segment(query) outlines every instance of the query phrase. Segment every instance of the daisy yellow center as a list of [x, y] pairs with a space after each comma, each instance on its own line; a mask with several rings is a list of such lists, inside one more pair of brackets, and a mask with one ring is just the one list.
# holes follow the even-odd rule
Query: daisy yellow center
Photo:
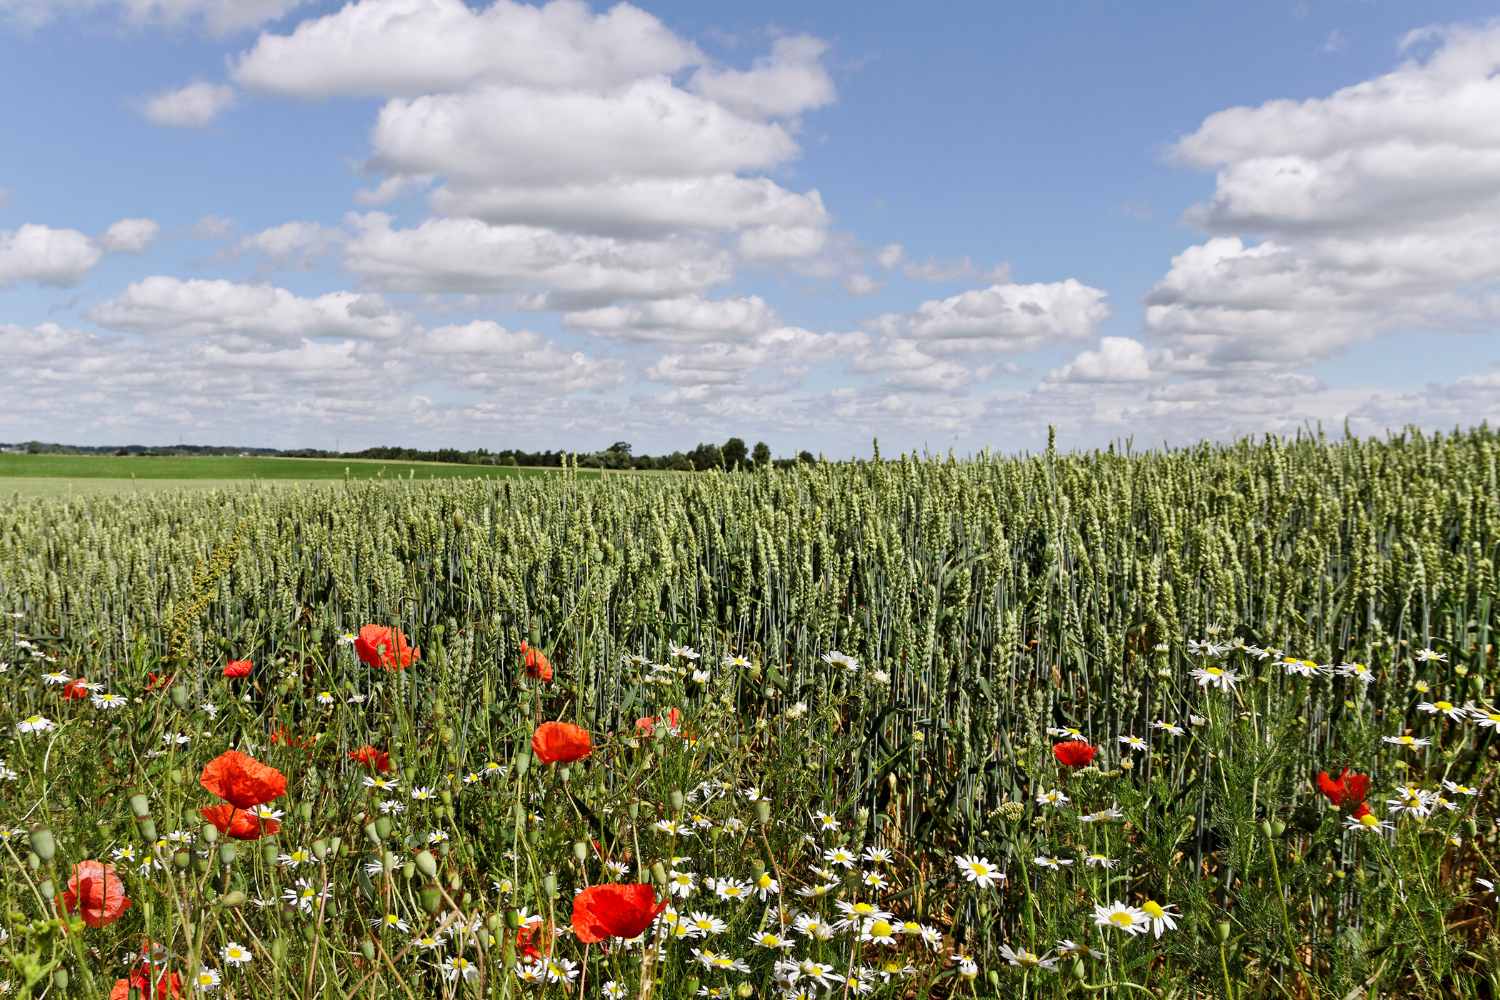
[[768, 933], [762, 935], [760, 939], [760, 943], [765, 946], [773, 946], [779, 943], [779, 938], [773, 934]]
[[679, 874], [676, 878], [676, 882], [681, 885], [690, 884], [691, 880], [690, 877], [684, 874]]
[[207, 985], [213, 985], [213, 978], [211, 974], [207, 972], [199, 973], [198, 981], [199, 979], [200, 984]]
[[772, 884], [772, 879], [768, 873], [763, 873], [757, 880], [758, 887], [767, 888]]
[[724, 894], [727, 896], [739, 896], [743, 891], [737, 886], [725, 887]]
[[1377, 816], [1372, 813], [1368, 813], [1363, 816], [1359, 817], [1359, 822], [1366, 827], [1376, 826], [1380, 822]]
[[892, 928], [890, 924], [883, 920], [877, 920], [871, 925], [870, 932], [872, 937], [889, 937], [892, 933]]
[[1454, 706], [1450, 703], [1445, 701], [1438, 701], [1433, 704], [1441, 711], [1446, 712], [1452, 710]]
[[976, 876], [984, 876], [988, 874], [988, 867], [982, 864], [974, 863], [969, 866]]
[[1309, 660], [1303, 660], [1300, 664], [1308, 668], [1314, 668], [1318, 665], [1314, 662]]
[[1500, 726], [1500, 714], [1492, 713], [1487, 713], [1487, 719], [1492, 722]]
[[1205, 668], [1205, 672], [1211, 675], [1217, 676], [1222, 674], [1223, 672], [1222, 668], [1212, 667]]
[[1118, 912], [1109, 917], [1110, 922], [1121, 928], [1125, 928], [1133, 925], [1134, 921], [1132, 916], [1127, 912]]
[[852, 908], [852, 912], [867, 913], [873, 912], [874, 908], [871, 904], [861, 903], [855, 903]]
[[1165, 915], [1164, 911], [1160, 905], [1153, 901], [1147, 900], [1142, 904], [1141, 908], [1147, 912], [1153, 919], [1162, 919]]
[[712, 922], [707, 920], [700, 920], [696, 922], [695, 926], [699, 929], [707, 930], [712, 928]]

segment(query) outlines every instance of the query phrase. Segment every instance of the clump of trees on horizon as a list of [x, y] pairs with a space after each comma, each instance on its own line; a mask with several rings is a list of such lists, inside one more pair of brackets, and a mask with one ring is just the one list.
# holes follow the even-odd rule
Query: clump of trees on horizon
[[117, 446], [77, 446], [34, 441], [0, 446], [7, 453], [158, 457], [185, 456], [241, 456], [307, 458], [358, 458], [394, 461], [517, 467], [563, 467], [573, 455], [580, 467], [613, 470], [704, 471], [717, 468], [733, 471], [761, 467], [790, 468], [799, 462], [812, 463], [819, 459], [805, 449], [794, 458], [773, 458], [766, 442], [758, 442], [751, 448], [740, 437], [731, 437], [724, 444], [700, 443], [686, 453], [679, 450], [663, 456], [635, 455], [631, 443], [620, 441], [600, 451], [582, 453], [560, 450], [535, 452], [513, 449], [493, 451], [483, 448], [464, 450], [449, 448], [425, 450], [392, 446], [373, 447], [354, 452], [341, 452], [316, 449], [287, 450], [225, 446], [177, 445], [154, 447], [139, 445]]

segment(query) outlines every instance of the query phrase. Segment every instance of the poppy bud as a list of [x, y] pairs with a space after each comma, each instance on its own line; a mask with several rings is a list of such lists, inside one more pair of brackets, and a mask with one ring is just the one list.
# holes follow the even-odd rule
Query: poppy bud
[[61, 991], [66, 991], [69, 983], [69, 975], [66, 969], [62, 968], [57, 968], [54, 973], [53, 978], [54, 985]]
[[438, 846], [438, 856], [441, 858], [447, 858], [451, 850], [451, 844], [447, 841], [441, 841]]
[[371, 822], [364, 825], [362, 829], [364, 834], [371, 844], [378, 847], [382, 842], [375, 823]]
[[311, 820], [313, 807], [311, 802], [303, 802], [298, 805], [298, 816], [305, 822]]
[[570, 780], [570, 767], [564, 766], [559, 769], [559, 775], [560, 779], [564, 785], [568, 784]]
[[377, 818], [374, 825], [377, 833], [381, 841], [385, 841], [390, 837], [392, 828], [392, 823], [389, 817], [382, 816]]
[[472, 905], [473, 898], [470, 892], [464, 891], [459, 902], [461, 906], [466, 909]]
[[221, 905], [225, 908], [234, 909], [243, 905], [247, 901], [247, 897], [245, 893], [238, 890], [230, 892], [221, 898]]
[[456, 892], [462, 889], [462, 877], [456, 870], [449, 873], [448, 882], [448, 888], [450, 892]]
[[651, 867], [652, 876], [659, 885], [665, 886], [667, 883], [667, 877], [666, 872], [661, 862], [654, 862]]
[[1273, 829], [1270, 821], [1263, 821], [1257, 826], [1262, 835], [1269, 839], [1273, 836]]
[[181, 786], [185, 781], [185, 777], [181, 769], [175, 768], [169, 772], [169, 777], [172, 782]]
[[408, 861], [403, 864], [402, 869], [403, 878], [410, 880], [415, 876], [416, 870], [416, 864], [412, 861]]
[[138, 820], [138, 828], [144, 841], [148, 843], [154, 843], [157, 839], [157, 831], [153, 820], [149, 815]]
[[[1084, 961], [1078, 957], [1073, 963], [1070, 969], [1070, 973], [1076, 981], [1082, 982], [1086, 977], [1086, 969]], [[991, 975], [995, 975], [992, 971]]]
[[627, 812], [632, 822], [638, 820], [640, 807], [639, 802], [630, 802], [627, 807]]
[[1277, 820], [1273, 820], [1271, 823], [1271, 832], [1273, 836], [1280, 836], [1286, 831], [1286, 825], [1283, 821]]
[[268, 866], [273, 866], [277, 863], [278, 850], [276, 844], [268, 843], [262, 847], [262, 853], [263, 859]]
[[[987, 979], [993, 989], [998, 991], [1000, 982], [1000, 977], [998, 971], [990, 970], [987, 974]], [[1081, 964], [1081, 959], [1078, 963]]]
[[770, 803], [765, 800], [760, 800], [755, 803], [755, 809], [758, 822], [762, 825], [768, 825], [770, 817]]
[[1221, 946], [1229, 939], [1231, 932], [1231, 924], [1226, 921], [1216, 922], [1214, 929], [1215, 935]]
[[324, 860], [329, 850], [329, 844], [327, 840], [319, 838], [313, 841], [312, 846], [312, 850], [315, 857], [320, 862]]
[[420, 905], [427, 914], [435, 914], [441, 906], [442, 899], [441, 892], [438, 886], [431, 884], [427, 884], [422, 887], [419, 892]]
[[210, 824], [203, 824], [200, 830], [200, 836], [206, 843], [211, 844], [216, 843], [219, 833], [218, 828]]
[[534, 848], [539, 845], [541, 837], [541, 829], [533, 829], [528, 832], [527, 839], [530, 846]]
[[41, 860], [48, 863], [52, 862], [55, 856], [55, 840], [51, 832], [47, 827], [39, 825], [32, 829], [29, 840], [32, 849]]
[[721, 837], [723, 832], [722, 828], [715, 827], [710, 829], [709, 834], [711, 840], [716, 843]]
[[445, 789], [440, 792], [440, 799], [445, 806], [452, 806], [452, 794], [450, 790]]
[[270, 948], [270, 952], [273, 960], [279, 963], [284, 959], [286, 951], [286, 944], [284, 938], [278, 936], [271, 941]]
[[185, 708], [188, 700], [188, 695], [186, 687], [182, 685], [175, 685], [170, 688], [169, 694], [174, 705], [179, 709]]
[[515, 943], [511, 937], [507, 937], [504, 942], [502, 948], [502, 964], [507, 972], [515, 968], [516, 964]]
[[485, 921], [486, 928], [492, 933], [498, 931], [502, 922], [502, 918], [500, 914], [493, 912], [486, 916]]
[[300, 929], [301, 934], [308, 943], [312, 942], [316, 936], [316, 928], [310, 924], [303, 924]]
[[368, 961], [374, 962], [376, 954], [376, 948], [374, 943], [370, 938], [365, 938], [360, 942], [359, 949], [362, 956]]
[[549, 899], [556, 899], [558, 895], [557, 888], [557, 879], [555, 874], [550, 873], [544, 877], [543, 883], [544, 895]]
[[237, 851], [234, 843], [227, 843], [219, 846], [219, 856], [221, 864], [227, 867], [233, 864], [237, 858]]
[[585, 863], [587, 859], [587, 846], [581, 841], [575, 841], [572, 846], [573, 853], [579, 864]]
[[680, 789], [674, 789], [670, 791], [668, 796], [671, 807], [675, 812], [679, 812], [683, 809], [684, 803], [684, 796]]
[[531, 757], [529, 753], [523, 752], [516, 755], [513, 761], [514, 772], [519, 778], [525, 775], [531, 763]]
[[150, 812], [150, 808], [149, 801], [146, 795], [139, 793], [129, 796], [129, 804], [133, 814], [137, 818], [144, 818], [148, 816]]
[[435, 877], [437, 869], [437, 863], [435, 858], [430, 851], [425, 850], [418, 853], [415, 858], [415, 863], [416, 867], [422, 874], [424, 878], [431, 879]]
[[343, 842], [341, 837], [336, 836], [329, 839], [330, 849], [336, 853], [339, 857], [347, 856], [347, 850]]
[[49, 901], [53, 900], [55, 896], [55, 889], [50, 878], [40, 882], [39, 888], [42, 896]]
[[511, 909], [506, 912], [505, 917], [505, 922], [507, 927], [512, 930], [517, 930], [520, 926], [520, 915], [517, 910]]

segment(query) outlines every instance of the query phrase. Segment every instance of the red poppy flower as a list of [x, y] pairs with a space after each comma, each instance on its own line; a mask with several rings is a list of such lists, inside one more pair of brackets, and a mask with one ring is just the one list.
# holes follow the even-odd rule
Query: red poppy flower
[[[657, 716], [647, 716], [637, 720], [635, 724], [637, 728], [645, 729], [649, 730], [655, 727], [657, 720]], [[678, 709], [675, 707], [670, 710], [668, 717], [668, 724], [669, 728], [675, 729], [679, 726], [680, 720], [680, 714]]]
[[100, 928], [116, 921], [132, 903], [126, 896], [124, 884], [115, 873], [113, 866], [94, 860], [85, 860], [75, 864], [74, 873], [62, 895], [63, 904], [67, 912], [78, 911], [89, 926]]
[[420, 657], [420, 650], [413, 648], [402, 631], [388, 627], [371, 624], [362, 627], [354, 643], [356, 653], [361, 661], [370, 666], [383, 666], [389, 669], [403, 669], [409, 666], [414, 658]]
[[286, 780], [280, 771], [261, 763], [242, 753], [230, 750], [211, 761], [204, 767], [199, 783], [206, 789], [242, 809], [269, 802], [286, 793]]
[[349, 752], [349, 758], [380, 772], [387, 772], [391, 770], [388, 752], [380, 751], [369, 745], [364, 745], [358, 750]]
[[231, 678], [235, 678], [247, 676], [251, 671], [253, 665], [251, 661], [246, 660], [230, 661], [223, 669], [223, 676]]
[[590, 735], [585, 729], [569, 723], [547, 722], [539, 726], [532, 739], [531, 746], [536, 760], [542, 764], [574, 762], [588, 756], [592, 749]]
[[61, 697], [66, 700], [81, 699], [85, 699], [89, 697], [90, 693], [90, 689], [85, 678], [79, 678], [65, 686], [62, 692]]
[[110, 993], [110, 1000], [127, 1000], [131, 987], [137, 989], [145, 1000], [151, 1000], [168, 996], [181, 997], [181, 974], [163, 972], [158, 978], [153, 989], [149, 965], [144, 965], [131, 971], [129, 979], [121, 979], [116, 982]]
[[1351, 807], [1356, 803], [1363, 803], [1368, 793], [1369, 779], [1367, 775], [1349, 773], [1349, 768], [1344, 768], [1336, 780], [1330, 778], [1326, 771], [1320, 771], [1316, 780], [1319, 790], [1338, 808], [1342, 809]]
[[1365, 802], [1361, 802], [1357, 808], [1353, 811], [1352, 816], [1357, 819], [1370, 814], [1370, 810]]
[[533, 961], [542, 959], [550, 950], [552, 937], [550, 925], [544, 930], [542, 921], [539, 915], [517, 930], [516, 941], [522, 960]]
[[254, 812], [237, 807], [230, 803], [223, 803], [217, 806], [202, 808], [198, 810], [205, 820], [213, 825], [222, 833], [239, 840], [254, 840], [264, 835], [272, 835], [279, 832], [279, 821], [267, 819], [262, 820]]
[[1081, 741], [1070, 741], [1055, 744], [1053, 748], [1054, 755], [1059, 762], [1069, 767], [1076, 768], [1084, 766], [1090, 763], [1097, 752], [1098, 748]]
[[646, 884], [604, 884], [583, 889], [574, 899], [572, 928], [578, 939], [586, 943], [597, 942], [607, 937], [633, 938], [642, 933], [666, 906], [667, 900], [657, 903], [654, 888]]
[[541, 650], [533, 647], [529, 647], [527, 642], [523, 641], [520, 648], [525, 655], [525, 663], [527, 676], [546, 682], [553, 680], [553, 670], [548, 660]]
[[146, 691], [170, 686], [175, 679], [175, 674], [160, 678], [154, 673], [148, 673], [148, 683], [145, 688]]

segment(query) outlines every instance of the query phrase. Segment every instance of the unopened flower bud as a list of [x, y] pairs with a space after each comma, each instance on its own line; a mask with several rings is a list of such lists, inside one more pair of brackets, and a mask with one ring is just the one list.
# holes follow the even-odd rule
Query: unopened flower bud
[[768, 825], [770, 820], [770, 801], [760, 800], [755, 803], [755, 809], [757, 820], [761, 825]]
[[392, 829], [392, 823], [389, 817], [381, 816], [375, 820], [375, 828], [381, 842], [386, 840], [390, 837]]
[[150, 811], [150, 806], [149, 801], [146, 795], [139, 793], [131, 794], [128, 801], [133, 814], [136, 818], [143, 818], [149, 815]]
[[368, 961], [373, 962], [376, 956], [376, 948], [373, 940], [366, 938], [360, 942], [359, 949], [362, 956]]
[[579, 864], [585, 863], [587, 859], [587, 846], [581, 841], [575, 841], [572, 846], [573, 853], [575, 858]]
[[213, 824], [202, 824], [200, 831], [200, 835], [202, 840], [209, 844], [213, 844], [217, 842], [219, 831]]
[[1215, 936], [1221, 945], [1228, 941], [1231, 933], [1231, 924], [1227, 921], [1220, 921], [1215, 924], [1214, 929]]
[[247, 902], [247, 896], [243, 891], [235, 890], [228, 893], [220, 899], [220, 906], [231, 909], [237, 908], [243, 905]]
[[29, 840], [32, 849], [41, 860], [46, 863], [51, 863], [55, 856], [56, 849], [55, 840], [50, 830], [46, 826], [38, 825], [32, 828]]
[[1070, 973], [1075, 980], [1082, 982], [1086, 977], [1086, 967], [1082, 958], [1078, 958], [1071, 964]]
[[425, 850], [418, 853], [415, 857], [416, 868], [429, 880], [435, 877], [437, 869], [437, 863], [433, 853]]
[[232, 843], [226, 843], [219, 846], [218, 852], [221, 864], [226, 867], [230, 866], [236, 861], [237, 855], [237, 851], [236, 846]]
[[549, 899], [553, 899], [557, 898], [557, 879], [555, 874], [550, 873], [543, 878], [543, 888], [545, 897]]
[[326, 858], [330, 847], [329, 842], [325, 839], [320, 838], [314, 840], [311, 846], [314, 855], [317, 860], [321, 862]]
[[664, 867], [661, 862], [654, 862], [651, 867], [652, 876], [659, 885], [663, 886], [667, 886], [667, 875]]
[[402, 872], [403, 878], [409, 880], [415, 877], [417, 867], [414, 861], [407, 861], [402, 866]]
[[516, 755], [513, 761], [513, 765], [514, 773], [519, 777], [524, 776], [529, 768], [531, 761], [531, 757], [529, 753], [522, 752]]
[[684, 797], [681, 789], [672, 789], [669, 793], [668, 797], [670, 805], [674, 812], [680, 812], [684, 806]]
[[53, 975], [53, 982], [59, 991], [66, 992], [69, 982], [70, 976], [65, 968], [57, 968]]
[[173, 685], [169, 691], [170, 697], [173, 703], [178, 709], [182, 709], [186, 707], [188, 699], [188, 693], [186, 687], [182, 685]]
[[43, 897], [49, 901], [53, 900], [55, 896], [55, 889], [52, 881], [50, 878], [42, 881], [39, 885], [39, 889]]

